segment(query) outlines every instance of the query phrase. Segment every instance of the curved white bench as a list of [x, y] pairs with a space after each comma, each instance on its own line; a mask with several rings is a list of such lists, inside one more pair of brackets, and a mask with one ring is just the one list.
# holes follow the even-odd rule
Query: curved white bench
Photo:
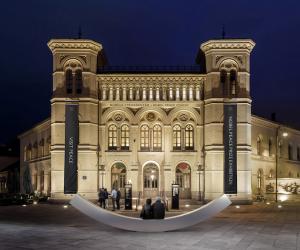
[[171, 231], [180, 229], [192, 226], [215, 215], [224, 209], [231, 204], [230, 200], [225, 194], [218, 198], [199, 208], [187, 213], [176, 216], [170, 217], [160, 220], [145, 220], [138, 218], [129, 217], [125, 216], [105, 210], [83, 198], [83, 197], [77, 194], [70, 202], [71, 205], [86, 215], [104, 224], [117, 228], [130, 231], [145, 232], [158, 232]]

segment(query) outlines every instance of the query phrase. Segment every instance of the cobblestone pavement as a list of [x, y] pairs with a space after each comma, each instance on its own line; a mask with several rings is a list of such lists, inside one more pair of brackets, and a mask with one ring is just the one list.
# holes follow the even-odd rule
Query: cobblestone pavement
[[25, 207], [19, 206], [0, 206], [0, 249], [97, 249], [106, 250], [125, 249], [129, 250], [142, 249], [168, 249], [172, 250], [215, 249], [235, 249], [239, 250], [246, 249], [300, 249], [300, 204], [283, 203], [282, 208], [278, 208], [276, 204], [259, 204], [237, 207], [231, 206], [215, 217], [192, 227], [180, 231], [161, 233], [140, 233], [121, 231], [96, 222], [71, 207], [64, 209], [62, 205], [50, 205], [46, 204], [30, 205]]

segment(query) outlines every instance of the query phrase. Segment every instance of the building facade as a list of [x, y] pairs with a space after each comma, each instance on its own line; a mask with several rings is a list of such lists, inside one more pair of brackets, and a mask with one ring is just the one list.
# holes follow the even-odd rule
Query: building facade
[[[237, 176], [237, 194], [230, 195], [232, 200], [242, 203], [251, 203], [254, 197], [272, 192], [276, 172], [283, 181], [299, 183], [300, 163], [300, 131], [251, 115], [250, 78], [250, 54], [255, 44], [251, 39], [211, 40], [202, 44], [200, 48], [202, 62], [205, 66], [205, 70], [161, 70], [156, 72], [144, 70], [129, 71], [122, 69], [107, 70], [101, 53], [103, 49], [101, 44], [90, 40], [76, 39], [57, 39], [49, 41], [48, 45], [53, 55], [53, 93], [51, 101], [51, 117], [35, 127], [19, 136], [21, 143], [21, 186], [24, 191], [38, 191], [48, 194], [54, 199], [69, 199], [72, 195], [64, 193], [65, 142], [66, 104], [78, 104], [79, 140], [77, 154], [77, 177], [78, 193], [94, 200], [100, 187], [124, 189], [125, 183], [132, 183], [133, 196], [139, 197], [170, 196], [172, 183], [180, 184], [180, 198], [185, 199], [201, 199], [210, 200], [224, 193], [224, 106], [234, 104], [237, 108], [237, 140], [236, 144]], [[288, 134], [287, 138], [280, 137], [283, 132]]]

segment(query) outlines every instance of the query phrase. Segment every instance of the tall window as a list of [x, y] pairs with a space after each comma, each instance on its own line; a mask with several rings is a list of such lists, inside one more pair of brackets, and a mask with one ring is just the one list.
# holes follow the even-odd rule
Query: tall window
[[236, 87], [237, 75], [235, 70], [231, 70], [230, 73], [230, 94], [232, 95], [236, 95]]
[[39, 152], [38, 153], [39, 157], [43, 157], [45, 155], [44, 152], [44, 139], [41, 139], [39, 143], [39, 151], [38, 149]]
[[173, 150], [181, 150], [181, 127], [179, 125], [175, 125], [173, 128]]
[[76, 70], [75, 75], [75, 80], [76, 92], [77, 94], [81, 94], [82, 92], [82, 71], [80, 70]]
[[293, 148], [291, 144], [289, 144], [288, 147], [288, 158], [289, 160], [293, 160]]
[[160, 151], [162, 148], [162, 131], [161, 126], [157, 125], [156, 124], [153, 128], [153, 151]]
[[257, 183], [258, 193], [261, 194], [262, 188], [262, 182], [263, 174], [261, 168], [259, 171], [258, 169], [257, 176]]
[[257, 139], [257, 155], [261, 155], [262, 154], [261, 149], [261, 139], [259, 136]]
[[65, 74], [66, 88], [67, 94], [72, 94], [73, 90], [73, 78], [72, 71], [73, 70], [70, 69], [66, 70]]
[[297, 161], [300, 161], [300, 147], [298, 145], [297, 150]]
[[185, 128], [185, 149], [188, 150], [193, 150], [194, 148], [194, 131], [192, 125], [187, 125]]
[[117, 148], [117, 126], [115, 125], [110, 125], [108, 129], [108, 149], [111, 150], [116, 150]]
[[141, 130], [140, 137], [141, 135], [141, 150], [148, 150], [150, 149], [150, 145], [149, 138], [150, 138], [149, 127], [146, 125], [142, 125]]
[[269, 148], [268, 152], [269, 150], [269, 156], [270, 158], [273, 154], [273, 148], [272, 141], [273, 140], [269, 139], [269, 146], [268, 144]]
[[226, 82], [227, 76], [227, 72], [224, 70], [223, 69], [220, 73], [220, 79], [221, 87], [223, 90], [223, 94], [225, 97], [228, 93], [227, 88], [227, 82], [226, 84], [227, 80]]
[[128, 125], [123, 125], [121, 128], [121, 149], [124, 150], [129, 150], [129, 129]]

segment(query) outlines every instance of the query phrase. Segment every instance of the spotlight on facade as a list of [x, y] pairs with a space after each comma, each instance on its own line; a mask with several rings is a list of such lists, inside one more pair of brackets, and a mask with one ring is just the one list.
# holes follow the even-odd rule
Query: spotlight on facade
[[282, 205], [278, 205], [278, 208], [282, 208]]
[[63, 208], [66, 209], [68, 208], [68, 205], [63, 205]]
[[238, 205], [236, 205], [235, 208], [239, 209], [241, 207]]
[[288, 135], [288, 133], [287, 132], [283, 132], [282, 135], [283, 137], [287, 137]]
[[142, 205], [139, 205], [138, 208], [138, 210], [142, 210]]
[[267, 205], [270, 205], [270, 202], [266, 202]]
[[34, 200], [33, 205], [37, 205], [38, 203], [39, 202], [35, 201]]

